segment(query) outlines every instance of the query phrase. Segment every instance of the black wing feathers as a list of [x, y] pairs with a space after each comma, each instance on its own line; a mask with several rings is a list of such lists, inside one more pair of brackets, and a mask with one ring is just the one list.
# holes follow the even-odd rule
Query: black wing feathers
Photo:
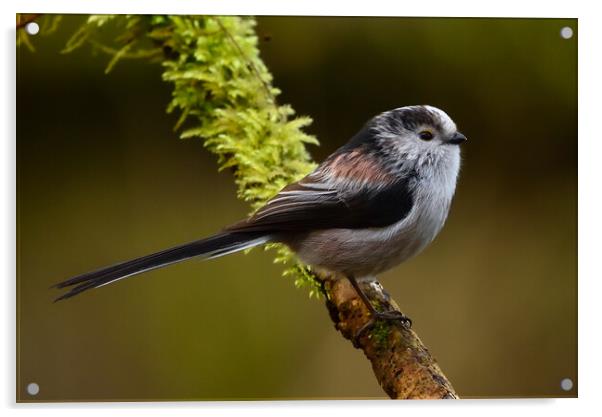
[[[413, 198], [410, 185], [413, 177], [408, 177], [394, 182], [384, 187], [373, 189], [366, 187], [346, 194], [341, 192], [307, 191], [284, 199], [280, 193], [274, 200], [275, 202], [264, 207], [248, 220], [233, 225], [229, 230], [238, 231], [259, 231], [269, 233], [306, 231], [330, 228], [347, 228], [351, 229], [388, 226], [401, 220], [407, 216], [413, 207]], [[291, 189], [298, 189], [302, 183]]]
[[365, 192], [365, 195], [358, 195], [349, 201], [350, 210], [354, 213], [348, 217], [351, 222], [351, 228], [376, 227], [384, 227], [395, 223], [405, 218], [409, 213], [413, 206], [413, 198], [410, 188], [411, 177], [399, 180], [379, 191], [373, 192]]
[[383, 166], [383, 157], [388, 152], [377, 139], [371, 120], [348, 142], [336, 151], [318, 167], [316, 171], [300, 181], [285, 188], [265, 206], [249, 219], [231, 226], [228, 230], [261, 231], [270, 233], [287, 232], [305, 232], [318, 229], [337, 228], [345, 228], [352, 229], [388, 226], [405, 218], [411, 211], [414, 201], [412, 192], [417, 178], [413, 170], [402, 173], [393, 174]]

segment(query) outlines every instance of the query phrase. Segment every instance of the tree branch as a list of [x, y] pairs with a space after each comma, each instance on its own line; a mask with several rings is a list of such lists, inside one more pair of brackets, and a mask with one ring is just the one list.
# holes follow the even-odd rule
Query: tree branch
[[[393, 323], [377, 322], [373, 328], [363, 334], [358, 341], [358, 345], [371, 363], [375, 375], [383, 390], [393, 399], [455, 399], [459, 398], [455, 391], [433, 357], [414, 331]], [[336, 329], [348, 340], [352, 340], [357, 333], [370, 319], [370, 314], [348, 279], [342, 276], [321, 276], [325, 295], [327, 299], [326, 304]], [[377, 281], [359, 283], [370, 300], [382, 311], [400, 310], [395, 302]]]

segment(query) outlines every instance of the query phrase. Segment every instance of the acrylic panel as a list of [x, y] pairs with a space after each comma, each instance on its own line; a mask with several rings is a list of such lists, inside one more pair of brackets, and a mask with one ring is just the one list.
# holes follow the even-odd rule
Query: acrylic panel
[[[402, 397], [429, 397], [410, 387], [440, 387], [443, 375], [459, 398], [577, 397], [577, 19], [344, 17], [270, 17], [22, 15], [17, 18], [17, 400], [21, 402], [336, 399], [384, 399], [395, 393]], [[54, 299], [67, 291], [48, 287], [74, 276], [208, 236], [244, 218], [269, 197], [344, 145], [370, 118], [386, 110], [427, 103], [447, 111], [469, 142], [461, 145], [461, 168], [450, 213], [439, 235], [422, 253], [379, 275], [378, 280], [412, 322], [412, 330], [379, 322], [361, 342], [371, 360], [335, 327], [324, 297], [304, 269], [273, 262], [282, 252], [256, 248], [205, 261], [194, 259], [151, 271], [54, 303]], [[413, 351], [391, 334], [417, 335], [429, 351]], [[357, 297], [334, 312], [362, 311]], [[419, 367], [432, 381], [408, 380]], [[363, 225], [382, 218], [382, 204]], [[385, 360], [399, 360], [404, 366], [387, 368]], [[339, 228], [342, 220], [334, 217], [324, 220]]]

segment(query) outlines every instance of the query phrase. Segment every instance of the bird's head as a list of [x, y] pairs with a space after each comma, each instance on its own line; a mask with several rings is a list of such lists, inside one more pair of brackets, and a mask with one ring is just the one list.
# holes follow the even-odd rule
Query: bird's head
[[412, 160], [436, 160], [442, 157], [459, 157], [459, 145], [467, 140], [465, 136], [457, 130], [456, 124], [445, 112], [435, 107], [427, 105], [407, 106], [382, 113], [374, 118], [369, 125], [376, 135], [376, 139], [390, 149], [404, 155], [404, 158]]

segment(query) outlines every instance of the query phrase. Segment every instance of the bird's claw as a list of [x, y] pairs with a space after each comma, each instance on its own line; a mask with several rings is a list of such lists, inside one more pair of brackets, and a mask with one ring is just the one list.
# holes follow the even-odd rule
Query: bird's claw
[[359, 341], [362, 336], [369, 330], [374, 327], [377, 321], [381, 320], [386, 321], [391, 321], [400, 324], [403, 328], [407, 329], [411, 329], [412, 325], [412, 320], [408, 317], [399, 311], [395, 310], [390, 311], [373, 313], [368, 321], [357, 331], [352, 340], [354, 347], [359, 348]]

